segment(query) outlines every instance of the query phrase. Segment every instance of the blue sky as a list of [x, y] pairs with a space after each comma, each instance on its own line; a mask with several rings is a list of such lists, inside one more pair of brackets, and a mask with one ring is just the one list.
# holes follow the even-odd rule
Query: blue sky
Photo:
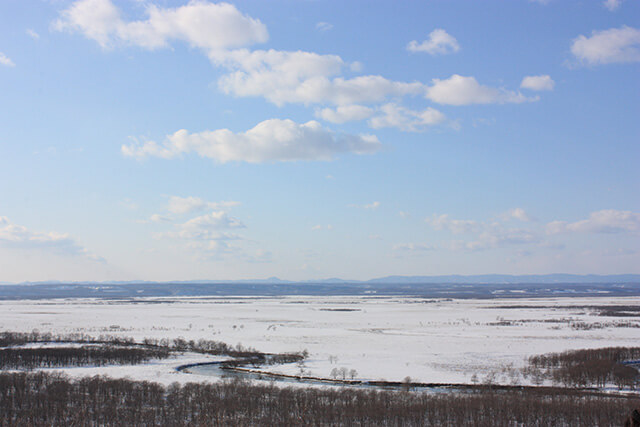
[[263, 278], [310, 279], [332, 277], [363, 279], [388, 275], [584, 273], [640, 273], [640, 120], [640, 2], [630, 0], [584, 1], [241, 1], [237, 2], [98, 0], [9, 1], [0, 2], [0, 281], [57, 280], [163, 280]]

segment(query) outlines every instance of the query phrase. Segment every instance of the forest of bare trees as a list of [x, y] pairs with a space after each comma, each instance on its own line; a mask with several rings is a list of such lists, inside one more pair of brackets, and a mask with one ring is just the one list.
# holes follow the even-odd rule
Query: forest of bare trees
[[154, 359], [160, 359], [168, 357], [171, 353], [165, 348], [140, 348], [111, 345], [50, 348], [0, 348], [0, 369], [28, 369], [73, 366], [101, 366], [118, 364], [122, 365], [126, 364], [130, 365], [139, 364]]
[[640, 347], [607, 347], [609, 348], [574, 350], [570, 351], [533, 356], [529, 358], [529, 367], [525, 368], [525, 372], [535, 377], [551, 379], [555, 384], [561, 384], [568, 387], [585, 387], [589, 386], [598, 387], [604, 387], [608, 384], [613, 384], [620, 388], [635, 389], [640, 385], [640, 372], [635, 368], [623, 362], [628, 361], [637, 361], [640, 357]]
[[[240, 344], [232, 346], [223, 342], [203, 339], [196, 340], [187, 340], [181, 337], [170, 339], [145, 338], [140, 342], [136, 342], [133, 338], [107, 335], [102, 335], [96, 338], [85, 334], [75, 334], [57, 335], [35, 331], [30, 333], [14, 332], [0, 332], [0, 352], [5, 352], [7, 358], [12, 360], [11, 364], [3, 366], [21, 367], [16, 363], [20, 359], [15, 355], [25, 355], [30, 362], [22, 367], [37, 367], [37, 361], [30, 361], [39, 357], [54, 358], [56, 353], [60, 354], [61, 363], [56, 364], [51, 362], [43, 361], [43, 366], [64, 366], [65, 356], [69, 361], [68, 365], [93, 364], [88, 361], [93, 353], [93, 359], [97, 360], [100, 351], [108, 358], [112, 359], [114, 363], [126, 363], [127, 359], [134, 363], [139, 363], [145, 359], [167, 357], [170, 352], [183, 352], [187, 351], [206, 354], [231, 356], [239, 361], [229, 361], [229, 366], [242, 364], [248, 361], [272, 364], [296, 362], [308, 356], [307, 352], [270, 354], [261, 352], [255, 349], [245, 347]], [[34, 343], [65, 343], [74, 344], [101, 345], [100, 350], [95, 350], [88, 346], [82, 347], [82, 352], [76, 351], [72, 348], [64, 348], [64, 351], [46, 353], [44, 348], [29, 350], [15, 347]], [[118, 355], [122, 355], [122, 361], [118, 361]], [[0, 358], [0, 369], [3, 362]], [[96, 363], [102, 365], [107, 363]]]
[[621, 425], [626, 416], [640, 404], [640, 400], [599, 394], [587, 395], [565, 390], [513, 391], [508, 393], [488, 390], [480, 392], [457, 394], [438, 394], [340, 389], [279, 388], [274, 386], [254, 385], [238, 380], [214, 384], [194, 384], [163, 386], [155, 383], [94, 377], [72, 381], [61, 374], [31, 373], [2, 373], [0, 377], [0, 425], [170, 425], [174, 426], [193, 425], [417, 425], [435, 426], [456, 425], [491, 426]]
[[[397, 391], [349, 388], [283, 388], [272, 385], [255, 385], [238, 379], [214, 384], [173, 384], [167, 387], [151, 382], [92, 377], [73, 380], [59, 373], [14, 372], [0, 374], [0, 425], [176, 425], [425, 425], [429, 426], [456, 425], [492, 426], [620, 425], [632, 410], [640, 406], [640, 397], [580, 391], [564, 388], [478, 385], [444, 393], [411, 392], [411, 387], [399, 387]], [[217, 341], [173, 339], [146, 339], [139, 343], [129, 338], [102, 336], [97, 338], [81, 335], [52, 336], [36, 333], [5, 333], [0, 334], [0, 369], [19, 369], [81, 365], [136, 364], [152, 358], [163, 358], [178, 350], [233, 356], [228, 367], [250, 363], [287, 363], [304, 360], [308, 353], [268, 354], [239, 346], [233, 347]], [[534, 356], [529, 359], [528, 373], [569, 387], [614, 384], [630, 389], [637, 387], [640, 377], [637, 369], [622, 363], [640, 358], [640, 347], [589, 349]], [[24, 343], [74, 343], [68, 347], [25, 347]], [[351, 374], [336, 369], [336, 376], [346, 377]]]

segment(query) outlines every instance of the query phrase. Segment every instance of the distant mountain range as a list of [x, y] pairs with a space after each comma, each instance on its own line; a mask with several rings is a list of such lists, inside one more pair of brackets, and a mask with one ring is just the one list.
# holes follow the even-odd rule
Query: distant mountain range
[[156, 302], [167, 302], [167, 297], [232, 297], [243, 296], [266, 297], [293, 296], [303, 297], [314, 296], [337, 296], [342, 295], [415, 297], [436, 298], [512, 298], [535, 297], [589, 297], [640, 296], [640, 277], [636, 275], [610, 276], [585, 276], [563, 275], [526, 276], [483, 275], [479, 276], [442, 276], [412, 277], [394, 276], [362, 282], [328, 279], [323, 281], [293, 282], [274, 278], [262, 280], [232, 281], [149, 282], [73, 283], [55, 282], [20, 284], [7, 284], [0, 287], [0, 300], [70, 298], [125, 299], [135, 302], [153, 302], [155, 298], [164, 298]]
[[555, 274], [537, 275], [517, 275], [487, 274], [485, 275], [473, 275], [469, 276], [459, 275], [427, 276], [389, 276], [382, 278], [369, 280], [370, 283], [455, 283], [460, 284], [464, 283], [473, 284], [507, 284], [546, 283], [550, 284], [559, 283], [640, 283], [640, 274], [598, 275]]
[[367, 280], [354, 280], [335, 278], [298, 281], [285, 280], [275, 277], [264, 279], [218, 280], [154, 281], [80, 281], [76, 282], [62, 281], [45, 281], [16, 283], [6, 282], [0, 282], [0, 285], [101, 285], [158, 284], [166, 283], [177, 284], [305, 284], [416, 284], [526, 284], [597, 283], [601, 284], [610, 283], [640, 283], [640, 274], [597, 275], [591, 274], [587, 275], [565, 274], [525, 275], [483, 274], [485, 275], [450, 275], [428, 276], [389, 276]]

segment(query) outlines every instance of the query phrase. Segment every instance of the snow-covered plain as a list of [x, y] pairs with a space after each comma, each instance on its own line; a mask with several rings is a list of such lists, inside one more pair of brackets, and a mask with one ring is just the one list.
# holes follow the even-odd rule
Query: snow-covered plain
[[[94, 336], [104, 335], [127, 336], [140, 340], [146, 337], [161, 338], [209, 339], [257, 349], [266, 352], [292, 352], [306, 350], [311, 354], [303, 365], [297, 364], [262, 367], [271, 372], [308, 375], [330, 378], [333, 368], [356, 370], [358, 379], [400, 381], [409, 376], [413, 381], [447, 383], [470, 383], [474, 375], [480, 381], [490, 380], [495, 383], [529, 383], [529, 380], [503, 372], [505, 367], [521, 368], [530, 355], [574, 349], [640, 345], [640, 317], [619, 317], [601, 316], [588, 306], [619, 305], [640, 306], [640, 297], [464, 300], [445, 300], [399, 297], [297, 297], [202, 298], [143, 298], [131, 300], [107, 300], [89, 299], [0, 301], [0, 330], [28, 332], [34, 330], [63, 334], [79, 332]], [[213, 380], [217, 378], [174, 371], [181, 364], [220, 360], [212, 356], [188, 353], [165, 360], [132, 367], [69, 368], [64, 370], [74, 376], [102, 374], [168, 383]], [[595, 325], [592, 329], [575, 328], [581, 323]], [[504, 308], [507, 306], [525, 306], [529, 308]]]

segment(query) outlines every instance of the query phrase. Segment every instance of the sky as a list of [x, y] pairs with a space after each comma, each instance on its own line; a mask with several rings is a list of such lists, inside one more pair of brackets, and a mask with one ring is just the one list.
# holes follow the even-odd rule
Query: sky
[[250, 0], [226, 3], [168, 0], [8, 0], [0, 2], [0, 282], [59, 280], [167, 280], [278, 278], [296, 280], [329, 278], [366, 279], [390, 275], [595, 273], [600, 274], [640, 273], [640, 2], [633, 0], [394, 1]]

